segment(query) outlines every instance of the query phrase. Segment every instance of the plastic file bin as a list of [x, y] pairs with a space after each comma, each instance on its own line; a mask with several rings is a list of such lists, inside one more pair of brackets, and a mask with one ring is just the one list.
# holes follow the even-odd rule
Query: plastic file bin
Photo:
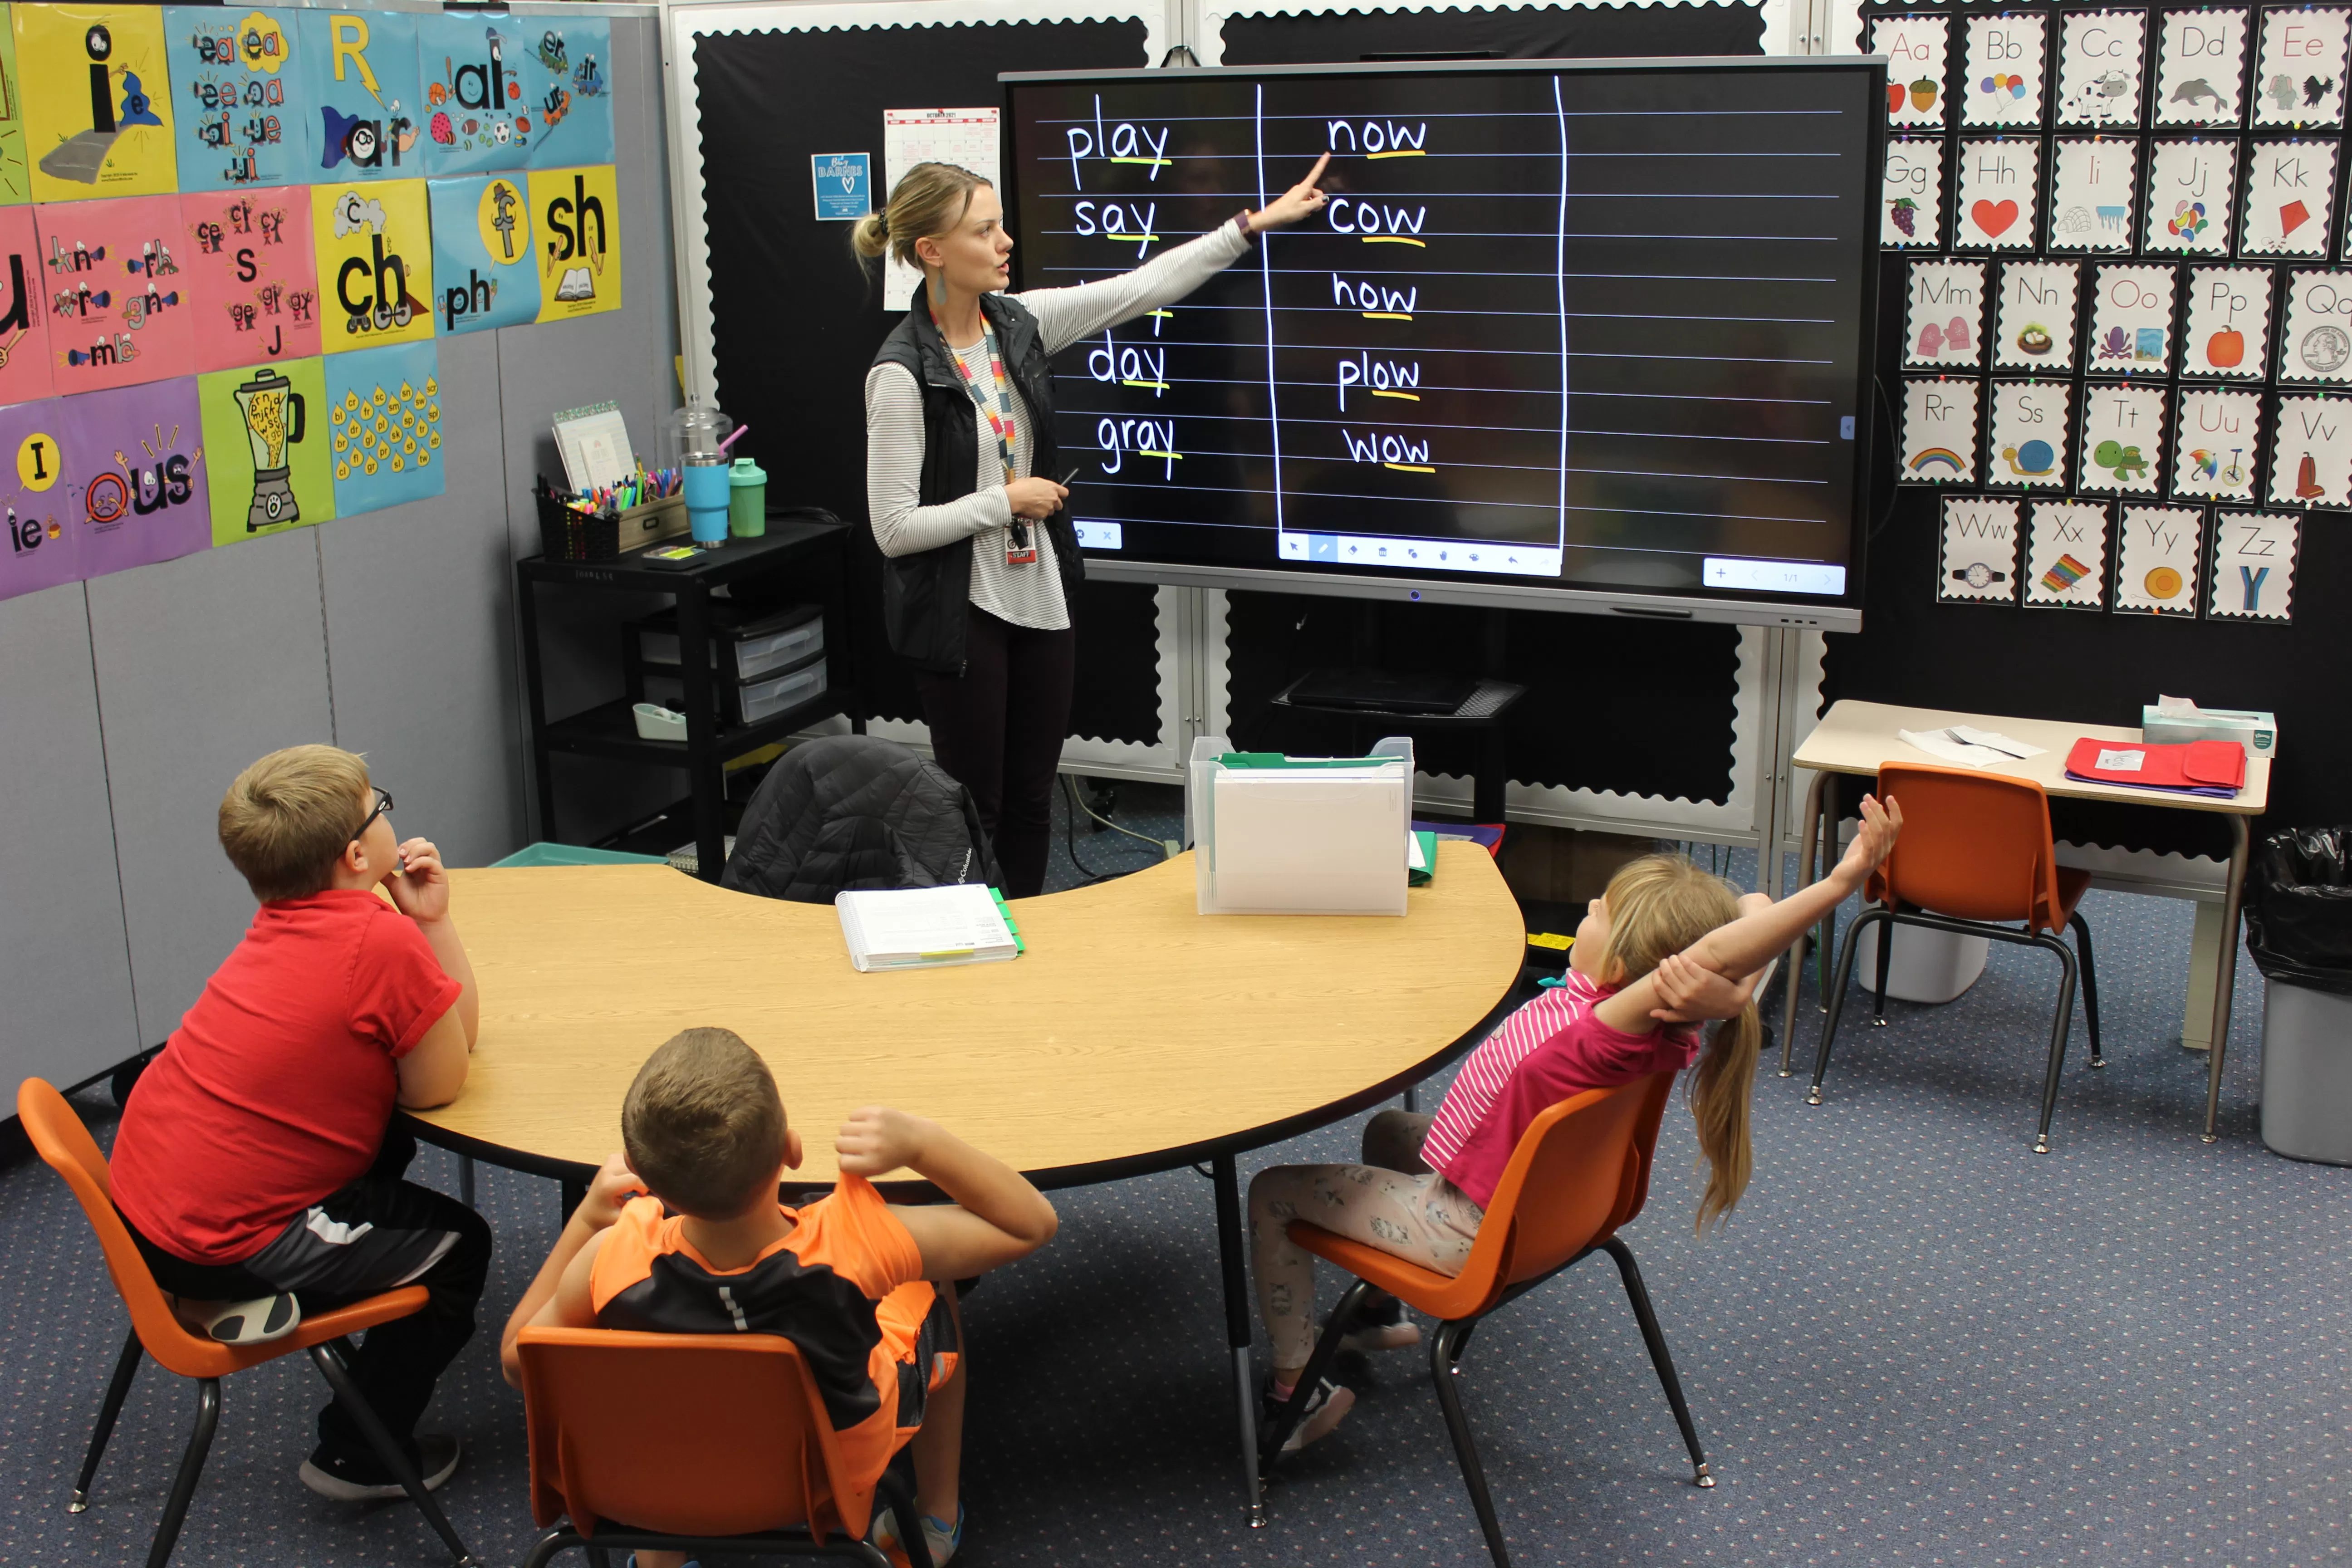
[[[730, 688], [722, 681], [714, 682], [714, 705], [722, 722], [730, 726], [755, 723], [827, 690], [828, 661], [821, 653], [787, 671]], [[649, 667], [643, 680], [648, 699], [678, 710], [684, 707], [683, 681], [674, 664], [668, 672]]]
[[[713, 667], [740, 683], [793, 667], [824, 649], [824, 627], [821, 605], [794, 605], [751, 623], [732, 626], [722, 624], [715, 628], [712, 651]], [[640, 657], [646, 666], [677, 666], [680, 658], [675, 612], [666, 612], [635, 623]]]
[[1234, 750], [1224, 736], [1196, 739], [1187, 772], [1187, 826], [1195, 846], [1197, 909], [1201, 914], [1402, 914], [1406, 912], [1407, 858], [1414, 772], [1412, 742], [1402, 736], [1382, 739], [1360, 764], [1339, 766], [1228, 766], [1223, 759]]

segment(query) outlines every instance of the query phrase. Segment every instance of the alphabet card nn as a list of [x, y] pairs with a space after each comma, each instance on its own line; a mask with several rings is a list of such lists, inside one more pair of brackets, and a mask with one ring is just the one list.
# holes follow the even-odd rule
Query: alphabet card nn
[[2352, 507], [2352, 400], [2322, 395], [2288, 395], [2279, 397], [2268, 499], [2274, 504], [2334, 508]]
[[306, 147], [312, 159], [310, 178], [343, 182], [413, 178], [424, 172], [418, 142], [422, 133], [423, 89], [420, 75], [416, 15], [399, 12], [352, 12], [306, 9], [298, 13], [298, 65], [309, 101], [316, 107]]
[[2352, 384], [2352, 274], [2317, 271], [2299, 271], [2289, 273], [2278, 375], [2280, 381]]
[[1944, 602], [2014, 604], [2020, 501], [2011, 499], [1947, 496], [1943, 501], [1943, 535], [1937, 572], [1937, 599]]
[[[570, 17], [541, 33], [522, 64], [525, 101], [536, 127], [530, 148], [530, 166], [542, 168], [604, 164], [614, 162], [613, 100], [608, 73], [611, 58], [611, 21], [602, 16]], [[532, 23], [554, 21], [551, 14], [531, 16]]]
[[1914, 260], [1909, 267], [1910, 291], [1905, 363], [1914, 366], [1938, 365], [1975, 367], [1980, 363], [1985, 263], [1973, 260]]
[[2022, 582], [2026, 606], [2098, 610], [2105, 607], [2105, 574], [2111, 520], [2109, 504], [2039, 499], [2032, 502]]
[[2217, 267], [2189, 268], [2188, 283], [2188, 311], [2181, 341], [2181, 372], [2182, 375], [2261, 381], [2268, 363], [2268, 331], [2272, 275], [2267, 268]]
[[2138, 142], [2126, 138], [2058, 139], [2053, 144], [2053, 171], [2049, 205], [2049, 249], [2054, 252], [2101, 252], [2128, 254], [2133, 247], [2135, 205], [2138, 165]]
[[530, 199], [520, 175], [498, 174], [428, 182], [440, 333], [460, 333], [535, 322], [541, 307]]
[[323, 316], [322, 352], [331, 354], [383, 344], [425, 340], [433, 336], [433, 271], [426, 183], [421, 179], [352, 184], [338, 181], [310, 186], [311, 223]]
[[2009, 261], [2001, 264], [1993, 363], [1998, 367], [2050, 370], [2070, 369], [2074, 364], [2076, 303], [2080, 263], [2070, 261]]
[[2234, 141], [2152, 141], [2147, 211], [2146, 248], [2148, 252], [2228, 257], [2231, 251], [2236, 152]]
[[2160, 387], [2126, 384], [2088, 384], [2084, 388], [2084, 413], [2080, 447], [2083, 457], [2078, 489], [2088, 493], [2155, 496], [2160, 492], [2157, 464], [2162, 456], [2167, 411], [2166, 394]]
[[534, 235], [538, 245], [541, 323], [620, 309], [622, 298], [622, 255], [614, 166], [530, 171], [529, 178]]
[[2215, 618], [2284, 624], [2292, 620], [2292, 594], [2299, 548], [2300, 519], [2297, 515], [2217, 510], [2214, 517], [2214, 547], [2208, 615]]
[[1881, 247], [1888, 248], [1938, 248], [1941, 245], [1943, 142], [1939, 139], [1895, 139], [1886, 143], [1881, 202]]
[[2336, 142], [2329, 140], [2250, 142], [2246, 174], [2241, 254], [2325, 257], [2331, 230], [2336, 164]]
[[53, 203], [104, 197], [169, 194], [177, 188], [173, 121], [178, 112], [166, 66], [162, 10], [152, 6], [11, 5], [34, 200]]
[[2168, 363], [2174, 312], [2175, 272], [2171, 266], [2109, 265], [2096, 268], [2091, 322], [2090, 351], [2085, 368], [2095, 373], [2163, 373]]
[[530, 54], [522, 18], [471, 11], [419, 16], [416, 26], [425, 100], [424, 174], [434, 176], [524, 167], [530, 144], [545, 126], [525, 97], [520, 68]]
[[184, 195], [180, 198], [184, 267], [190, 279], [195, 304], [195, 353], [199, 372], [315, 356], [322, 351], [321, 323], [310, 186], [295, 185]]
[[2200, 565], [2203, 552], [2205, 510], [2200, 507], [2126, 506], [2123, 510], [2119, 559], [2114, 609], [2119, 613], [2167, 615], [2194, 618], [2197, 612]]
[[441, 409], [436, 348], [430, 342], [373, 348], [332, 358], [326, 363], [325, 436], [331, 451], [336, 516], [346, 517], [443, 494], [445, 466], [441, 460]]
[[2037, 127], [2041, 125], [2046, 51], [2045, 18], [2038, 15], [1973, 16], [1967, 20], [1963, 87], [1963, 124], [1969, 127]]
[[2334, 7], [2268, 10], [2263, 15], [2254, 73], [2252, 122], [2255, 126], [2337, 127], [2344, 119], [2347, 36], [2352, 37], [2352, 12]]
[[2021, 137], [1964, 141], [1960, 142], [1954, 249], [2032, 250], [2034, 243], [2034, 219], [2040, 155], [2040, 142]]
[[218, 546], [332, 519], [335, 514], [323, 364], [317, 357], [204, 374], [196, 382], [209, 475], [213, 543]]
[[168, 6], [163, 11], [168, 63], [181, 110], [176, 124], [178, 182], [183, 194], [307, 182], [310, 176], [310, 137], [315, 111], [299, 90], [300, 75], [293, 67], [296, 12], [221, 7]]
[[28, 203], [32, 196], [21, 89], [21, 76], [17, 68], [16, 34], [12, 25], [0, 24], [0, 207]]
[[1975, 481], [1979, 384], [1974, 380], [1921, 379], [1906, 379], [1900, 478], [1904, 482], [1932, 484], [1968, 484]]
[[87, 578], [186, 555], [211, 547], [212, 534], [205, 448], [194, 379], [180, 379], [112, 389], [64, 400], [61, 436], [76, 456], [80, 504], [66, 507], [81, 531], [80, 571]]
[[2071, 384], [2064, 381], [1994, 382], [1992, 386], [1985, 470], [1987, 485], [2000, 488], [2062, 489], [2065, 487], [2071, 414]]
[[2181, 10], [2162, 13], [2153, 121], [2158, 127], [2235, 128], [2243, 117], [2242, 89], [2249, 18], [2243, 9]]
[[1888, 124], [1899, 127], [1943, 127], [1948, 121], [1949, 101], [1944, 90], [1948, 73], [1949, 19], [1940, 16], [1896, 16], [1875, 19], [1870, 25], [1870, 52], [1888, 57]]
[[52, 384], [60, 395], [189, 375], [194, 372], [194, 305], [177, 255], [186, 245], [180, 233], [178, 198], [167, 195], [36, 205], [35, 214], [43, 252], [51, 307], [49, 339]]
[[82, 490], [61, 447], [65, 399], [49, 399], [0, 405], [0, 522], [8, 536], [0, 551], [0, 600], [79, 580], [82, 530], [79, 524]]
[[2147, 17], [2145, 12], [2094, 12], [2065, 15], [2061, 23], [2056, 122], [2062, 125], [2112, 126], [2135, 129], [2138, 126]]
[[2174, 445], [2171, 494], [2178, 498], [2257, 501], [2254, 476], [2261, 450], [2260, 395], [2252, 391], [2183, 387], [2179, 392], [2177, 437]]
[[0, 260], [5, 260], [5, 294], [0, 294], [0, 404], [24, 402], [49, 396], [53, 387], [48, 331], [50, 294], [40, 251], [35, 210], [31, 205], [0, 206]]

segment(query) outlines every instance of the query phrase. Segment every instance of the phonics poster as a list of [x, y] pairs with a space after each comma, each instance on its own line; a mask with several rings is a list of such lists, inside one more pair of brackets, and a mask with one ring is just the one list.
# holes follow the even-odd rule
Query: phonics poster
[[322, 315], [322, 351], [330, 354], [394, 342], [428, 340], [433, 334], [433, 270], [426, 182], [418, 180], [320, 184], [310, 187], [312, 234]]
[[25, 402], [50, 395], [53, 386], [47, 325], [50, 298], [40, 252], [34, 209], [28, 205], [0, 206], [0, 404]]
[[173, 193], [177, 187], [173, 122], [179, 110], [170, 89], [160, 7], [11, 6], [34, 199], [55, 204], [92, 198]]
[[326, 361], [326, 433], [331, 451], [337, 515], [347, 517], [444, 493], [440, 394], [436, 347], [426, 342], [368, 349]]
[[2195, 617], [2199, 598], [2200, 565], [2203, 552], [2205, 510], [2200, 507], [2126, 506], [2123, 509], [2115, 609], [2119, 612]]
[[49, 339], [52, 385], [61, 395], [188, 375], [194, 371], [194, 307], [179, 256], [187, 247], [179, 228], [178, 198], [165, 195], [37, 205], [35, 213], [51, 310]]
[[82, 533], [79, 566], [83, 576], [97, 576], [202, 551], [212, 543], [204, 439], [194, 380], [187, 377], [63, 399], [59, 435], [74, 456], [74, 477], [79, 497], [63, 509]]
[[321, 352], [321, 318], [311, 226], [311, 196], [308, 186], [279, 186], [182, 195], [179, 207], [186, 243], [181, 252], [182, 267], [196, 296], [195, 342], [197, 367], [205, 371], [314, 356]]
[[541, 323], [620, 309], [622, 298], [622, 253], [615, 170], [610, 165], [530, 171], [528, 183], [538, 258]]
[[2013, 603], [2017, 597], [2016, 573], [2020, 503], [2016, 500], [1976, 497], [1946, 497], [1943, 501], [1943, 538], [1938, 564], [1937, 598], [1949, 602]]
[[196, 381], [209, 476], [213, 543], [221, 545], [331, 519], [335, 512], [322, 360], [313, 358], [204, 374]]
[[180, 110], [175, 118], [179, 189], [184, 193], [284, 184], [310, 178], [309, 142], [315, 112], [300, 90], [301, 76], [294, 64], [297, 12], [238, 7], [169, 6], [163, 13], [172, 81]]
[[16, 44], [14, 26], [0, 25], [0, 206], [25, 204], [32, 199], [20, 78], [16, 62]]
[[79, 525], [82, 494], [62, 444], [64, 398], [0, 406], [0, 522], [8, 536], [0, 549], [0, 600], [75, 581], [86, 575], [79, 562], [83, 531]]
[[417, 29], [425, 105], [424, 173], [435, 176], [525, 167], [530, 145], [545, 129], [545, 121], [526, 99], [521, 74], [526, 53], [524, 19], [493, 13], [471, 11], [419, 17]]
[[307, 141], [313, 178], [357, 182], [415, 178], [425, 171], [417, 145], [423, 128], [416, 16], [399, 12], [348, 12], [306, 9], [298, 13], [297, 59], [308, 100], [316, 107]]
[[429, 181], [439, 333], [459, 333], [534, 322], [541, 305], [530, 204], [522, 175], [497, 174]]
[[2025, 563], [2021, 574], [2025, 605], [2098, 610], [2105, 605], [2105, 574], [2111, 520], [2109, 504], [2040, 499], [2032, 503], [2026, 540]]
[[611, 26], [609, 19], [593, 16], [572, 18], [538, 14], [527, 18], [530, 27], [541, 27], [521, 64], [524, 98], [535, 128], [530, 150], [530, 165], [540, 169], [613, 163], [614, 157], [613, 100], [610, 89]]
[[1914, 365], [1976, 366], [1981, 360], [1986, 264], [1975, 259], [1911, 262], [1909, 273], [1910, 291], [1905, 363]]

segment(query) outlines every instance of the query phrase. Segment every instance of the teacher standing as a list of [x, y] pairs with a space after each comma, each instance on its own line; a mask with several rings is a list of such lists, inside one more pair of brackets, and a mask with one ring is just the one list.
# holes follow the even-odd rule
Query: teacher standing
[[1328, 158], [1261, 212], [1248, 212], [1124, 275], [1078, 286], [1005, 294], [1013, 241], [991, 183], [960, 166], [921, 163], [900, 178], [885, 210], [859, 220], [851, 237], [861, 258], [890, 254], [924, 273], [924, 288], [877, 353], [866, 381], [869, 518], [885, 562], [883, 616], [889, 646], [913, 667], [938, 762], [971, 793], [1013, 897], [1040, 893], [1048, 852], [1051, 801], [1074, 689], [1075, 641], [1070, 611], [1084, 574], [1054, 444], [1050, 356], [1084, 338], [1180, 300], [1246, 252], [1255, 233], [1295, 223], [1325, 205], [1318, 181]]

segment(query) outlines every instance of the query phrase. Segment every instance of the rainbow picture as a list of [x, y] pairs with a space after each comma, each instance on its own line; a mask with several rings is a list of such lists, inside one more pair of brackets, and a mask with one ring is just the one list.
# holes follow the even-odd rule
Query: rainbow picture
[[1959, 456], [1949, 448], [1929, 447], [1919, 452], [1911, 459], [1908, 466], [1915, 473], [1923, 472], [1932, 466], [1940, 465], [1956, 473], [1967, 473], [1967, 466]]
[[2062, 553], [2041, 578], [2042, 585], [2053, 594], [2063, 594], [2089, 574], [2091, 569], [2068, 553]]

